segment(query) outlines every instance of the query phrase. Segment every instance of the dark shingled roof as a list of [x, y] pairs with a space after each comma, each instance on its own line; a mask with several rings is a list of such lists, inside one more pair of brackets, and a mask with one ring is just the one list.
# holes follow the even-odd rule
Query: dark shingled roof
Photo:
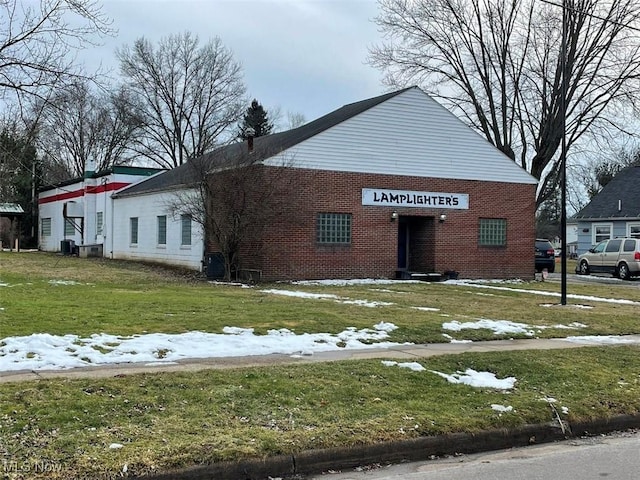
[[348, 104], [330, 113], [297, 128], [285, 131], [255, 138], [253, 151], [249, 157], [247, 141], [234, 143], [220, 148], [195, 159], [190, 160], [184, 164], [171, 170], [155, 176], [124, 189], [117, 193], [114, 197], [121, 197], [189, 187], [197, 183], [201, 176], [202, 169], [210, 170], [236, 164], [243, 159], [256, 163], [271, 157], [363, 112], [389, 99], [414, 87], [409, 87], [404, 89], [354, 103]]
[[[598, 220], [614, 218], [627, 218], [631, 219], [640, 218], [640, 166], [631, 166], [623, 169], [581, 210], [573, 218], [577, 220]], [[620, 202], [621, 209], [617, 210]]]

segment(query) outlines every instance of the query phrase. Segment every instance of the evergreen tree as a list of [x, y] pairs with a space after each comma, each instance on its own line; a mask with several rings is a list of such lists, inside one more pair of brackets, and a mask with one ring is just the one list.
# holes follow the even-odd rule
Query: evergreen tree
[[253, 137], [259, 137], [272, 133], [273, 125], [268, 116], [268, 114], [261, 104], [255, 99], [251, 103], [251, 104], [247, 109], [242, 122], [239, 126], [238, 138], [245, 140], [249, 137], [250, 129], [253, 131]]

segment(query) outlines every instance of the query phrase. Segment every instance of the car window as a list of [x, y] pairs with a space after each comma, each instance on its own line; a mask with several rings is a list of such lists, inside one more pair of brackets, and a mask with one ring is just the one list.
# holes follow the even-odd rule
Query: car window
[[620, 248], [622, 241], [623, 240], [610, 240], [607, 245], [605, 251], [606, 252], [618, 252]]
[[623, 250], [625, 252], [633, 252], [635, 249], [636, 240], [630, 239], [628, 239], [624, 241]]
[[604, 250], [607, 243], [607, 240], [596, 245], [593, 250], [595, 254], [596, 253], [602, 253]]

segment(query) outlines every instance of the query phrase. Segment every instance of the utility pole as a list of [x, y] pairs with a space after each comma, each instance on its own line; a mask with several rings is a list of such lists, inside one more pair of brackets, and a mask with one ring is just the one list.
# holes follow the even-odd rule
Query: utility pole
[[567, 259], [566, 218], [567, 214], [566, 203], [566, 154], [567, 147], [566, 143], [567, 85], [567, 25], [568, 20], [566, 4], [567, 0], [562, 0], [562, 28], [561, 51], [561, 74], [562, 78], [561, 85], [561, 101], [560, 105], [561, 109], [560, 115], [561, 115], [562, 133], [560, 167], [561, 171], [561, 271], [561, 305], [567, 305]]

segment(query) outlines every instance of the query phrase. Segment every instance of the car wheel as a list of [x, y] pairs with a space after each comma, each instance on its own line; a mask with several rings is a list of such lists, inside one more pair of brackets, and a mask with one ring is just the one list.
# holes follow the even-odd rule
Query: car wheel
[[579, 270], [579, 274], [584, 275], [589, 275], [590, 271], [589, 266], [586, 260], [582, 260], [580, 263]]
[[552, 266], [548, 268], [548, 273], [554, 273], [555, 269], [555, 265], [552, 265]]
[[625, 263], [621, 263], [618, 267], [618, 277], [623, 280], [629, 280], [630, 278], [630, 274], [628, 265]]

